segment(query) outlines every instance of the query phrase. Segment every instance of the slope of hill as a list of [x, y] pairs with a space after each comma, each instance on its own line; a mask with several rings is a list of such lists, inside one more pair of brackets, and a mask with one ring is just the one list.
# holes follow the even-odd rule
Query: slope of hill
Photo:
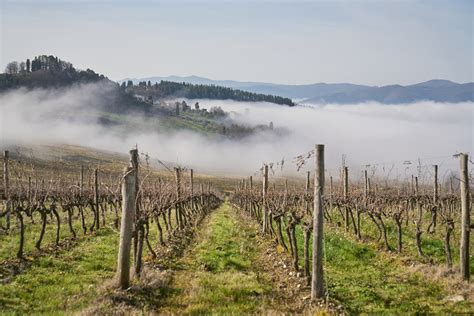
[[[152, 86], [146, 84], [132, 85], [119, 84], [89, 69], [84, 71], [74, 68], [72, 64], [53, 56], [42, 55], [22, 63], [12, 62], [7, 67], [7, 73], [0, 73], [0, 95], [18, 92], [22, 95], [28, 94], [35, 89], [43, 89], [48, 92], [43, 97], [54, 103], [64, 99], [63, 107], [56, 107], [52, 110], [48, 110], [48, 101], [35, 99], [28, 103], [43, 104], [46, 108], [37, 108], [38, 112], [46, 110], [47, 115], [63, 121], [81, 118], [88, 122], [96, 122], [104, 126], [112, 126], [123, 127], [123, 130], [170, 132], [187, 130], [208, 136], [223, 138], [243, 138], [259, 131], [280, 132], [267, 125], [242, 125], [235, 122], [219, 107], [206, 109], [206, 104], [192, 108], [179, 98], [198, 98], [231, 99], [241, 101], [264, 101], [290, 105], [294, 103], [289, 99], [267, 95], [261, 95], [222, 87], [185, 84], [166, 82]], [[80, 101], [78, 95], [90, 94], [90, 98]], [[147, 117], [146, 122], [134, 119], [134, 117]]]
[[149, 100], [154, 100], [168, 98], [206, 99], [221, 100], [229, 100], [251, 102], [267, 102], [281, 105], [294, 106], [293, 102], [290, 98], [286, 98], [267, 94], [262, 94], [245, 91], [238, 89], [231, 88], [213, 85], [195, 84], [181, 82], [161, 81], [158, 83], [151, 84], [151, 82], [142, 81], [135, 85], [129, 80], [126, 85], [123, 81], [120, 87], [128, 93], [134, 94]]
[[335, 93], [318, 96], [304, 100], [303, 103], [337, 103], [341, 104], [354, 103], [358, 103], [370, 101], [374, 101], [386, 104], [394, 104], [411, 103], [426, 100], [438, 102], [449, 102], [454, 103], [474, 101], [474, 83], [458, 84], [450, 82], [446, 84], [442, 82], [433, 82], [431, 83], [421, 83], [416, 85], [406, 86], [394, 85], [379, 87], [369, 87], [355, 91]]
[[140, 79], [126, 79], [136, 82], [143, 80], [154, 82], [159, 82], [163, 80], [179, 82], [187, 82], [195, 84], [218, 85], [247, 91], [255, 93], [278, 95], [290, 98], [304, 100], [300, 103], [335, 103], [342, 104], [375, 101], [387, 104], [412, 103], [417, 101], [426, 100], [438, 102], [450, 102], [454, 103], [470, 101], [474, 101], [474, 82], [461, 84], [446, 80], [441, 80], [437, 79], [411, 85], [404, 86], [400, 85], [374, 86], [359, 85], [347, 83], [340, 83], [332, 84], [322, 83], [299, 85], [287, 85], [267, 83], [249, 82], [243, 82], [228, 80], [216, 80], [195, 76], [179, 77], [181, 76], [170, 76], [168, 77], [151, 77]]

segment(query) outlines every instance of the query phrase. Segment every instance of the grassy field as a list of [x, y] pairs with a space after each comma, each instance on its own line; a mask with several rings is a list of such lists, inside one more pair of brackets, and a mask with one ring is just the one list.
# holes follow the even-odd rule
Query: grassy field
[[[457, 274], [446, 273], [442, 239], [443, 227], [439, 226], [435, 234], [422, 233], [422, 241], [426, 257], [418, 257], [412, 229], [403, 229], [404, 248], [401, 255], [383, 250], [382, 242], [375, 242], [376, 227], [366, 217], [361, 220], [364, 243], [355, 239], [353, 232], [347, 233], [335, 223], [342, 222], [335, 211], [334, 221], [325, 225], [325, 269], [330, 299], [341, 304], [347, 312], [352, 313], [465, 313], [474, 311], [471, 291], [473, 287], [456, 281]], [[262, 266], [266, 253], [263, 244], [254, 224], [225, 204], [200, 225], [196, 239], [181, 257], [170, 258], [163, 256], [152, 262], [148, 249], [144, 248], [144, 256], [150, 263], [172, 271], [172, 281], [140, 298], [141, 304], [150, 310], [170, 312], [184, 311], [191, 313], [247, 313], [260, 312], [264, 309], [288, 311], [281, 302], [275, 302], [275, 287], [268, 272]], [[114, 275], [117, 253], [118, 231], [112, 226], [114, 215], [109, 211], [106, 227], [92, 234], [83, 235], [79, 219], [75, 218], [73, 222], [78, 238], [73, 241], [67, 225], [66, 214], [59, 209], [61, 218], [60, 247], [54, 246], [56, 224], [49, 217], [41, 252], [34, 248], [40, 229], [40, 217], [35, 213], [34, 224], [25, 216], [25, 260], [20, 267], [19, 273], [0, 285], [0, 312], [6, 314], [42, 313], [51, 314], [70, 314], [88, 308], [107, 291], [102, 288]], [[59, 170], [67, 176], [78, 177], [79, 166], [85, 162], [99, 166], [105, 172], [119, 172], [127, 162], [127, 156], [105, 152], [91, 151], [86, 148], [71, 146], [50, 146], [34, 158], [39, 174], [49, 176]], [[18, 231], [15, 217], [12, 217], [12, 230], [7, 234], [0, 235], [0, 273], [10, 274], [7, 270], [17, 262], [15, 255], [18, 249]], [[196, 183], [211, 181], [222, 192], [230, 194], [239, 179], [201, 175], [196, 176]], [[396, 246], [396, 231], [392, 220], [387, 220], [389, 244]], [[158, 247], [158, 231], [155, 223], [150, 223], [150, 241], [154, 247]], [[458, 235], [454, 235], [452, 241], [454, 266], [458, 263]], [[301, 230], [297, 230], [301, 267], [303, 264], [303, 238]], [[466, 300], [455, 302], [448, 298], [462, 293]], [[156, 171], [161, 177], [171, 177], [168, 171]], [[87, 220], [88, 227], [92, 222], [90, 209]], [[22, 166], [27, 167], [31, 158], [22, 156], [28, 162]], [[471, 260], [471, 271], [474, 275], [474, 260]], [[165, 223], [160, 219], [162, 228]]]
[[[256, 225], [226, 203], [204, 220], [199, 229], [196, 239], [180, 258], [175, 258], [167, 267], [172, 273], [171, 281], [140, 298], [143, 302], [141, 311], [154, 311], [170, 313], [184, 312], [191, 314], [214, 313], [259, 313], [266, 310], [288, 311], [277, 295], [278, 290], [272, 280], [272, 275], [260, 265], [266, 257], [267, 244], [261, 242]], [[472, 301], [452, 302], [446, 299], [459, 291], [445, 279], [427, 275], [407, 266], [401, 258], [389, 253], [379, 251], [377, 245], [370, 243], [364, 244], [357, 241], [338, 227], [328, 227], [326, 231], [325, 244], [326, 255], [324, 264], [330, 299], [340, 303], [348, 313], [422, 314], [427, 313], [471, 312], [473, 308]], [[80, 237], [73, 246], [30, 258], [30, 266], [8, 283], [0, 285], [0, 309], [3, 314], [43, 313], [50, 314], [71, 314], [91, 307], [106, 291], [103, 287], [113, 277], [116, 265], [118, 234], [110, 225], [93, 234]], [[302, 231], [297, 230], [297, 235], [301, 259], [303, 248]], [[151, 225], [151, 241], [157, 244], [157, 231], [155, 225]], [[105, 306], [100, 312], [114, 311], [113, 306]], [[8, 253], [5, 247], [6, 243], [2, 243], [2, 257]], [[150, 259], [145, 249], [145, 257]]]
[[[329, 295], [339, 301], [349, 313], [389, 313], [393, 314], [408, 313], [412, 314], [421, 313], [444, 313], [451, 312], [464, 313], [474, 311], [473, 301], [451, 302], [446, 299], [454, 294], [460, 288], [453, 288], [451, 282], [441, 279], [436, 280], [434, 275], [427, 275], [410, 268], [404, 261], [402, 257], [380, 250], [379, 246], [374, 243], [361, 243], [341, 229], [333, 226], [326, 228], [324, 245], [325, 257], [326, 281], [328, 285]], [[298, 229], [297, 235], [300, 264], [303, 267], [303, 232]], [[455, 274], [447, 278], [458, 278]], [[311, 255], [311, 241], [310, 243], [310, 259]], [[466, 284], [465, 290], [469, 289]]]
[[103, 228], [93, 235], [81, 239], [76, 246], [71, 249], [48, 255], [38, 257], [34, 259], [29, 268], [14, 278], [12, 282], [0, 286], [0, 307], [1, 313], [24, 314], [36, 313], [59, 314], [78, 311], [87, 306], [96, 295], [101, 284], [107, 279], [112, 277], [115, 271], [117, 254], [118, 234], [110, 228]]

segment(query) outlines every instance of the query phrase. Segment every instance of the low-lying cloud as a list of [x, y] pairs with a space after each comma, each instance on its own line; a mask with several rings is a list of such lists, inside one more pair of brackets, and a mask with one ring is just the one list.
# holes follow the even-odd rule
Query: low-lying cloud
[[[457, 161], [449, 156], [457, 152], [473, 152], [473, 141], [474, 103], [451, 104], [424, 102], [406, 105], [386, 105], [375, 103], [351, 105], [315, 105], [288, 107], [265, 103], [251, 103], [230, 101], [198, 100], [203, 108], [218, 106], [231, 113], [233, 119], [243, 124], [268, 124], [272, 121], [276, 128], [283, 127], [288, 130], [288, 135], [278, 136], [267, 133], [260, 133], [242, 140], [214, 140], [188, 131], [167, 133], [136, 131], [124, 131], [123, 127], [99, 125], [99, 119], [108, 86], [88, 84], [60, 90], [18, 90], [0, 94], [1, 129], [0, 146], [52, 143], [81, 145], [119, 152], [125, 152], [136, 144], [143, 151], [149, 153], [151, 157], [195, 168], [202, 172], [229, 173], [249, 175], [259, 169], [263, 162], [276, 162], [284, 158], [286, 162], [285, 170], [296, 170], [291, 162], [292, 158], [313, 149], [315, 143], [326, 144], [326, 167], [336, 176], [336, 168], [341, 165], [341, 156], [345, 154], [347, 164], [359, 169], [368, 164], [385, 168], [396, 161], [398, 175], [405, 173], [408, 166], [404, 161], [411, 161], [413, 169], [419, 156], [425, 164], [441, 163], [445, 169], [457, 168]], [[133, 119], [144, 120], [148, 119], [134, 115]]]

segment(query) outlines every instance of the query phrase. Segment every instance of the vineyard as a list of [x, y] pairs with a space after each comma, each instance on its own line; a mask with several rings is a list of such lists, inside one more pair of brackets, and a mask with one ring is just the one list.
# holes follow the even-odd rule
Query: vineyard
[[[209, 302], [212, 308], [204, 309], [200, 297], [197, 309], [188, 312], [255, 312], [259, 306], [290, 312], [317, 310], [337, 313], [380, 312], [386, 310], [393, 312], [473, 311], [473, 291], [469, 276], [474, 270], [474, 263], [470, 258], [470, 211], [472, 204], [468, 155], [461, 154], [452, 159], [459, 160], [459, 175], [450, 174], [441, 181], [438, 164], [428, 166], [428, 177], [420, 172], [407, 176], [408, 181], [377, 177], [373, 169], [365, 168], [353, 172], [355, 180], [351, 180], [351, 167], [343, 164], [336, 180], [324, 166], [324, 146], [318, 145], [315, 149], [294, 159], [297, 170], [307, 169], [305, 179], [278, 177], [278, 171], [283, 169], [283, 163], [265, 163], [260, 171], [245, 179], [219, 179], [195, 174], [193, 169], [170, 167], [160, 161], [161, 171], [151, 165], [149, 156], [132, 149], [127, 160], [100, 165], [91, 161], [58, 162], [47, 164], [33, 156], [4, 152], [0, 214], [0, 309], [9, 312], [72, 312], [99, 305], [93, 312], [115, 312], [113, 305], [130, 305], [139, 310], [150, 308], [155, 311], [178, 312], [187, 307], [176, 303], [181, 300], [178, 290], [172, 290], [173, 283], [188, 288], [193, 277], [204, 283], [222, 273], [246, 271], [240, 278], [256, 275], [238, 296], [227, 288], [224, 296]], [[150, 287], [149, 283], [164, 276], [157, 274], [170, 269], [177, 273], [165, 287]], [[47, 268], [57, 269], [56, 264], [65, 268], [56, 279], [47, 279]], [[87, 292], [81, 282], [94, 287], [110, 279], [104, 289], [96, 289], [80, 298], [80, 294]], [[39, 287], [49, 284], [53, 287], [42, 294], [27, 289], [33, 284]], [[407, 268], [398, 275], [403, 279], [390, 281], [396, 275], [394, 261]], [[287, 291], [274, 292], [272, 282], [283, 282]], [[429, 303], [416, 301], [424, 295], [431, 297]], [[298, 306], [288, 307], [288, 300], [296, 300]], [[41, 303], [53, 294], [50, 305]], [[234, 298], [232, 303], [221, 303], [230, 296]], [[270, 263], [272, 267], [266, 270], [258, 267]], [[227, 284], [227, 276], [215, 282]], [[390, 289], [375, 289], [379, 284]], [[91, 262], [75, 263], [85, 258]], [[409, 267], [420, 269], [410, 273]], [[68, 307], [70, 295], [75, 297]]]

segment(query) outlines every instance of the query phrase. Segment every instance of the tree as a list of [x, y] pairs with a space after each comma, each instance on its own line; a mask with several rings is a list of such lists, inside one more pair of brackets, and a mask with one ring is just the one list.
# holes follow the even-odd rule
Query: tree
[[26, 70], [26, 63], [24, 62], [20, 62], [19, 67], [19, 71], [20, 73], [24, 73]]
[[176, 112], [176, 116], [179, 116], [180, 112], [180, 103], [178, 102], [175, 103], [176, 110], [175, 110]]
[[31, 71], [34, 72], [40, 69], [39, 61], [37, 57], [35, 57], [32, 62], [31, 65]]
[[184, 100], [181, 102], [182, 111], [184, 112], [189, 110], [190, 108]]
[[196, 102], [194, 106], [195, 110], [199, 110], [200, 106], [199, 108], [199, 102]]
[[19, 70], [19, 66], [18, 62], [14, 61], [8, 63], [5, 69], [5, 72], [9, 74], [17, 74]]
[[212, 115], [217, 116], [225, 116], [226, 114], [220, 106], [216, 106], [212, 107], [209, 111]]
[[29, 72], [30, 72], [31, 68], [31, 64], [30, 59], [27, 59], [26, 62], [26, 71]]

